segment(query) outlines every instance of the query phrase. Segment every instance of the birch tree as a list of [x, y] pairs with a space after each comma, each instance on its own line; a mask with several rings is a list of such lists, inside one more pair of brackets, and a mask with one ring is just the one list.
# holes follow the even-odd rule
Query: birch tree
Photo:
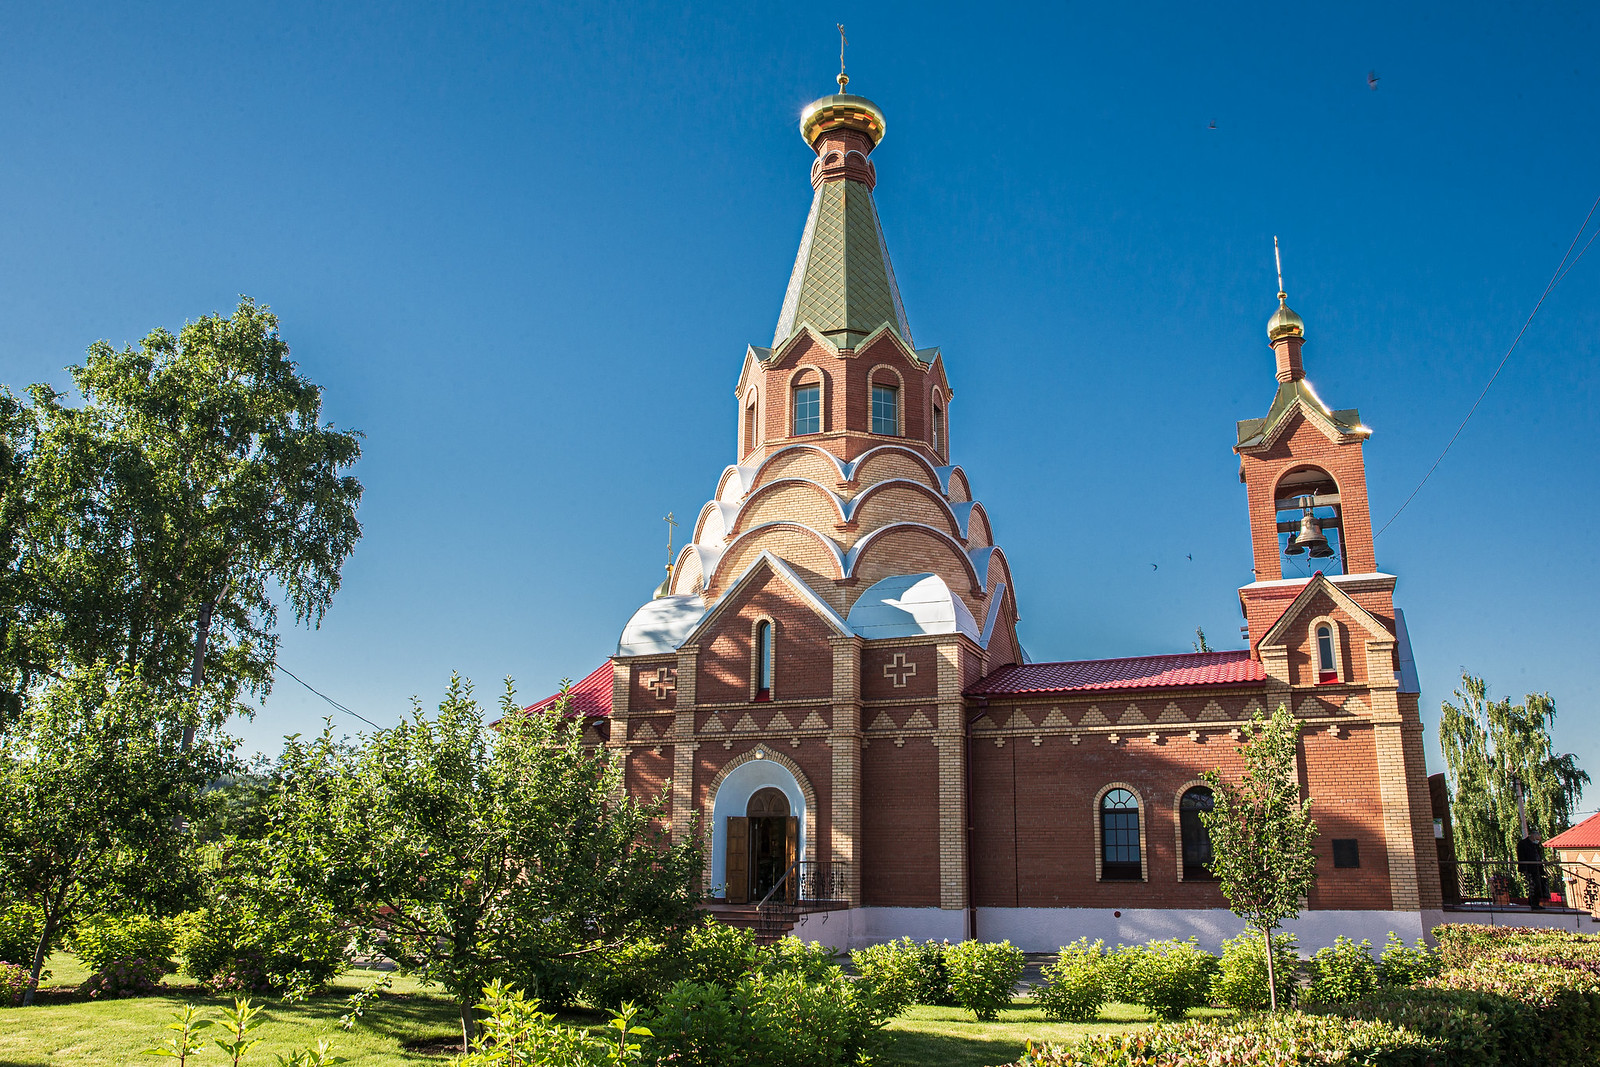
[[6, 495], [0, 514], [0, 603], [0, 688], [25, 696], [36, 683], [104, 662], [114, 670], [132, 669], [162, 697], [182, 693], [189, 732], [243, 710], [241, 694], [265, 694], [271, 687], [280, 605], [299, 623], [318, 625], [339, 586], [341, 569], [362, 532], [355, 515], [362, 488], [347, 472], [359, 456], [359, 435], [336, 429], [321, 418], [322, 389], [298, 373], [271, 310], [243, 297], [232, 316], [212, 314], [186, 324], [177, 334], [157, 328], [135, 348], [96, 342], [81, 365], [69, 368], [78, 397], [35, 384], [26, 410], [0, 403], [0, 475]]

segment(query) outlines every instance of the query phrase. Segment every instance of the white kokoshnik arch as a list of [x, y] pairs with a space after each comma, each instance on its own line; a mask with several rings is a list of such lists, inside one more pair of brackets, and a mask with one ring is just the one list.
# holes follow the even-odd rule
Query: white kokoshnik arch
[[816, 860], [816, 799], [814, 790], [804, 773], [794, 761], [763, 744], [722, 766], [710, 786], [712, 827], [708, 885], [725, 890], [727, 817], [745, 815], [750, 798], [761, 789], [771, 787], [782, 791], [789, 802], [791, 814], [797, 817], [800, 836], [796, 853], [803, 861]]

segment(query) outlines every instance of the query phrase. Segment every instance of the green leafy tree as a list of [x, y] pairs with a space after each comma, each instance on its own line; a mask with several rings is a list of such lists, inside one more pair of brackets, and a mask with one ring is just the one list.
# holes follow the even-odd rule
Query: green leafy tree
[[1310, 814], [1311, 799], [1301, 797], [1297, 771], [1298, 724], [1281, 704], [1268, 720], [1259, 715], [1244, 727], [1241, 753], [1246, 767], [1236, 783], [1214, 770], [1204, 776], [1214, 793], [1213, 810], [1199, 814], [1211, 837], [1213, 856], [1211, 867], [1233, 912], [1263, 939], [1272, 1011], [1278, 1010], [1271, 932], [1299, 913], [1299, 901], [1308, 894], [1315, 880], [1314, 838], [1318, 832]]
[[0, 897], [35, 908], [42, 922], [30, 965], [36, 982], [50, 947], [88, 911], [130, 906], [159, 907], [181, 888], [188, 834], [181, 818], [194, 807], [201, 789], [224, 767], [227, 752], [207, 735], [185, 749], [182, 729], [168, 705], [135, 675], [111, 676], [84, 670], [48, 686], [24, 708], [15, 727], [0, 738]]
[[583, 745], [581, 723], [565, 719], [565, 696], [550, 714], [524, 715], [508, 683], [498, 723], [488, 726], [468, 684], [455, 677], [431, 719], [418, 706], [410, 720], [352, 744], [336, 741], [328, 731], [312, 741], [289, 739], [280, 766], [281, 782], [270, 843], [282, 868], [369, 932], [378, 948], [408, 971], [443, 986], [459, 1004], [464, 1049], [475, 1033], [474, 1007], [485, 985], [500, 977], [554, 1000], [584, 954], [614, 949], [630, 938], [659, 934], [693, 917], [701, 855], [693, 832], [674, 845], [661, 830], [662, 802], [640, 803], [624, 793], [621, 762]]
[[318, 624], [339, 585], [341, 568], [359, 537], [360, 484], [345, 472], [359, 457], [358, 435], [337, 430], [321, 419], [321, 389], [298, 373], [273, 313], [244, 297], [231, 317], [212, 314], [186, 324], [177, 335], [157, 328], [136, 349], [95, 342], [82, 365], [69, 368], [81, 404], [43, 384], [30, 387], [31, 404], [24, 412], [8, 393], [0, 405], [0, 480], [6, 499], [0, 510], [0, 615], [8, 620], [0, 637], [0, 687], [24, 694], [35, 681], [98, 663], [133, 669], [162, 696], [187, 691], [190, 726], [219, 722], [241, 708], [240, 694], [268, 692], [275, 662], [279, 603], [287, 604], [298, 623]]
[[1555, 754], [1551, 734], [1556, 714], [1555, 701], [1547, 694], [1527, 694], [1522, 704], [1513, 705], [1509, 698], [1491, 701], [1484, 680], [1463, 672], [1461, 688], [1455, 691], [1457, 703], [1441, 703], [1440, 739], [1454, 793], [1451, 814], [1456, 855], [1464, 859], [1513, 861], [1521, 829], [1518, 807], [1518, 788], [1523, 789], [1529, 833], [1542, 841], [1566, 828], [1580, 804], [1583, 787], [1591, 780], [1572, 754]]

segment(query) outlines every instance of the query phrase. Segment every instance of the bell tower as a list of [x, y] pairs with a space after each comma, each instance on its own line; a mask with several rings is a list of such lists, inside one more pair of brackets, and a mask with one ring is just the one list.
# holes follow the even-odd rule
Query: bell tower
[[[1305, 321], [1288, 306], [1279, 267], [1278, 306], [1267, 323], [1269, 344], [1275, 355], [1277, 390], [1266, 417], [1239, 421], [1235, 451], [1240, 459], [1240, 481], [1246, 486], [1256, 586], [1310, 577], [1314, 573], [1349, 576], [1373, 574], [1376, 570], [1363, 452], [1370, 430], [1362, 424], [1357, 409], [1331, 409], [1322, 401], [1306, 376], [1302, 352], [1306, 338]], [[1241, 591], [1253, 646], [1273, 619], [1247, 588]]]

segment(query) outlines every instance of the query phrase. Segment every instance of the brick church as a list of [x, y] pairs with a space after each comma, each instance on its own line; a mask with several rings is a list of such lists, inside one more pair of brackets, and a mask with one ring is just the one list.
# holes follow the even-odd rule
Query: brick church
[[[1303, 723], [1300, 774], [1318, 825], [1316, 886], [1295, 929], [1306, 946], [1330, 942], [1334, 934], [1418, 937], [1440, 919], [1441, 895], [1414, 669], [1394, 576], [1376, 571], [1362, 452], [1369, 434], [1354, 409], [1330, 410], [1304, 377], [1305, 325], [1282, 294], [1267, 327], [1277, 382], [1265, 415], [1239, 421], [1234, 445], [1246, 498], [1255, 580], [1237, 590], [1249, 649], [1071, 662], [1030, 663], [1016, 636], [1019, 593], [991, 518], [952, 452], [954, 393], [941, 350], [915, 343], [874, 203], [874, 149], [886, 132], [881, 110], [841, 88], [801, 114], [813, 196], [771, 344], [747, 346], [737, 380], [736, 447], [660, 590], [624, 624], [613, 658], [573, 688], [574, 707], [625, 765], [627, 789], [640, 795], [668, 790], [672, 833], [705, 835], [708, 894], [732, 906], [786, 898], [799, 910], [801, 936], [846, 948], [893, 937], [1009, 939], [1029, 950], [1050, 950], [1080, 935], [1124, 942], [1194, 934], [1210, 947], [1241, 929], [1207, 870], [1210, 843], [1197, 815], [1212, 803], [1202, 772], [1237, 769], [1239, 728], [1256, 714], [1286, 704]], [[1284, 578], [1285, 554], [1311, 561], [1313, 577]]]

